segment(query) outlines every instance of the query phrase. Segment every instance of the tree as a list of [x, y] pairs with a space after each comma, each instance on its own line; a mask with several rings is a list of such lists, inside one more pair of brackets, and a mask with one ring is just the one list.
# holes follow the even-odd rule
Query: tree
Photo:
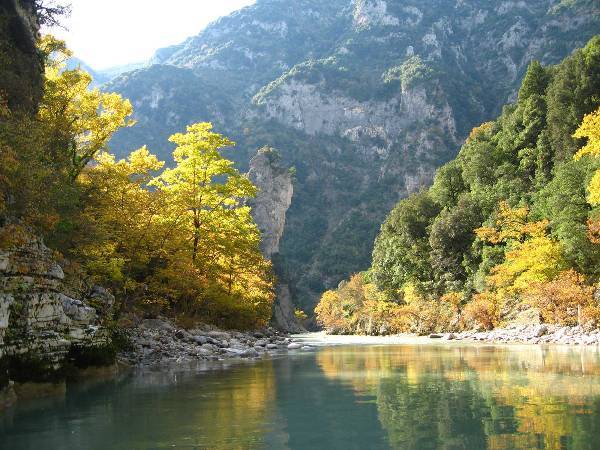
[[540, 282], [532, 284], [525, 297], [527, 302], [538, 308], [545, 322], [571, 326], [582, 324], [584, 317], [591, 318], [590, 316], [597, 315], [598, 304], [593, 295], [594, 288], [586, 284], [583, 276], [571, 269], [562, 272], [553, 280], [546, 282]]
[[187, 127], [187, 133], [172, 135], [169, 140], [178, 145], [173, 154], [177, 166], [166, 170], [151, 183], [166, 194], [171, 212], [182, 220], [188, 235], [187, 239], [191, 242], [191, 256], [194, 263], [198, 258], [198, 253], [202, 244], [209, 248], [207, 240], [220, 238], [221, 245], [226, 245], [228, 239], [222, 239], [227, 233], [218, 232], [225, 224], [229, 233], [235, 233], [235, 225], [243, 226], [247, 225], [249, 214], [248, 208], [244, 207], [244, 201], [256, 195], [256, 189], [249, 180], [233, 167], [233, 162], [226, 159], [220, 153], [221, 149], [234, 145], [233, 141], [213, 132], [211, 123], [198, 123]]
[[427, 280], [431, 274], [431, 266], [429, 262], [429, 254], [431, 250], [428, 237], [429, 228], [433, 220], [441, 210], [426, 192], [412, 195], [398, 204], [382, 226], [380, 233], [376, 240], [373, 255], [373, 278], [377, 287], [394, 295], [401, 291], [404, 284], [413, 281]]
[[49, 150], [49, 160], [60, 170], [66, 170], [70, 180], [74, 181], [82, 170], [99, 152], [107, 150], [107, 146], [113, 134], [120, 128], [132, 126], [135, 122], [127, 118], [132, 114], [131, 102], [123, 99], [119, 94], [102, 92], [98, 89], [90, 89], [92, 78], [88, 73], [78, 68], [71, 70], [65, 69], [65, 62], [71, 55], [62, 42], [50, 36], [45, 36], [40, 43], [41, 52], [46, 58], [46, 79], [44, 93], [39, 109], [39, 119], [45, 127]]
[[525, 100], [534, 95], [543, 96], [547, 88], [550, 78], [546, 69], [541, 65], [539, 61], [535, 60], [530, 63], [530, 64], [524, 78], [518, 94], [519, 100]]
[[511, 208], [506, 202], [502, 202], [499, 207], [495, 227], [483, 227], [476, 230], [478, 237], [487, 242], [497, 245], [506, 245], [505, 261], [492, 269], [491, 274], [488, 278], [489, 287], [501, 296], [519, 294], [527, 289], [533, 282], [545, 282], [553, 279], [566, 267], [561, 244], [547, 235], [548, 220], [544, 220], [536, 222], [528, 222], [529, 209], [525, 207]]
[[[580, 126], [573, 135], [574, 138], [587, 139], [587, 143], [575, 154], [576, 161], [587, 155], [595, 157], [600, 156], [600, 107], [598, 110], [585, 116]], [[591, 204], [595, 206], [600, 205], [600, 169], [594, 175], [588, 187], [589, 195], [588, 199]]]
[[[270, 316], [273, 297], [273, 282], [270, 263], [263, 258], [259, 250], [260, 233], [250, 214], [250, 209], [245, 202], [256, 194], [256, 187], [234, 167], [233, 162], [223, 157], [220, 150], [235, 144], [227, 138], [214, 132], [210, 123], [198, 123], [187, 127], [187, 132], [171, 136], [170, 141], [178, 144], [173, 154], [176, 163], [175, 167], [167, 169], [149, 183], [164, 197], [164, 209], [161, 213], [161, 220], [170, 224], [171, 233], [170, 240], [176, 240], [180, 245], [174, 250], [181, 265], [187, 261], [198, 272], [197, 276], [205, 280], [209, 288], [196, 300], [214, 313], [213, 320], [224, 320], [227, 325], [249, 326], [266, 324]], [[176, 275], [168, 268], [163, 274], [168, 278]]]
[[144, 270], [147, 276], [150, 261], [154, 258], [165, 256], [167, 244], [165, 237], [167, 226], [160, 218], [164, 207], [160, 193], [146, 188], [153, 177], [153, 172], [161, 169], [164, 164], [148, 151], [146, 146], [131, 153], [127, 159], [117, 161], [112, 154], [104, 153], [97, 156], [94, 165], [85, 168], [79, 179], [84, 192], [83, 198], [85, 206], [79, 218], [74, 237], [73, 253], [85, 262], [85, 266], [96, 276], [100, 276], [105, 283], [110, 283], [115, 287], [115, 282], [125, 284], [134, 278], [134, 274]]

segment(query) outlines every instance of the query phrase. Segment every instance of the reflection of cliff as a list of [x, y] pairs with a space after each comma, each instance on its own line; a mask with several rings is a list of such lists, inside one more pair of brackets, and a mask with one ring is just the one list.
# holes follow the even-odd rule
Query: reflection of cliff
[[600, 353], [595, 350], [557, 348], [550, 350], [532, 346], [511, 348], [503, 347], [398, 346], [394, 347], [360, 347], [347, 352], [328, 348], [317, 355], [319, 367], [328, 378], [346, 382], [359, 394], [376, 396], [380, 422], [387, 432], [393, 448], [412, 449], [445, 448], [529, 449], [533, 448], [556, 449], [567, 448], [565, 443], [588, 443], [579, 448], [589, 448], [598, 427], [600, 387]]

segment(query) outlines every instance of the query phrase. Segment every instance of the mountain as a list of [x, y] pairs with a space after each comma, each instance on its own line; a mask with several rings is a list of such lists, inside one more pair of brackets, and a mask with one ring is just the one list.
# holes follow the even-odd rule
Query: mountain
[[352, 273], [368, 268], [374, 239], [382, 221], [398, 200], [430, 184], [434, 170], [453, 158], [472, 127], [499, 115], [503, 104], [516, 98], [517, 89], [530, 62], [536, 58], [546, 65], [558, 63], [600, 30], [600, 9], [596, 0], [329, 0], [259, 0], [254, 4], [217, 21], [181, 44], [157, 51], [150, 66], [123, 74], [106, 85], [106, 89], [122, 93], [133, 102], [138, 126], [120, 131], [111, 143], [112, 150], [121, 156], [145, 144], [165, 159], [171, 150], [166, 138], [192, 122], [213, 121], [217, 130], [235, 139], [238, 146], [228, 154], [245, 170], [259, 147], [274, 147], [282, 154], [282, 164], [296, 169], [294, 192], [278, 254], [273, 257], [277, 274], [290, 288], [296, 305], [310, 311], [319, 295]]
[[92, 75], [93, 81], [92, 85], [95, 87], [100, 86], [114, 79], [123, 73], [128, 72], [145, 67], [148, 63], [142, 62], [110, 67], [106, 69], [95, 69], [79, 58], [75, 57], [71, 57], [66, 63], [66, 67], [71, 70], [77, 68], [79, 68], [87, 72]]

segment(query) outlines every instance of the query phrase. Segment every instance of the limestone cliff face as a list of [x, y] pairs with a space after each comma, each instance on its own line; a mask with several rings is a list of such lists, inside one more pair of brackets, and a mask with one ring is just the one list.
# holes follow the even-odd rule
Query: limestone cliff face
[[[251, 201], [253, 217], [262, 234], [261, 249], [264, 256], [270, 259], [279, 252], [279, 244], [284, 232], [286, 220], [286, 214], [291, 204], [293, 195], [293, 176], [289, 169], [284, 168], [279, 165], [280, 154], [272, 148], [266, 147], [259, 150], [250, 162], [249, 178], [258, 188], [257, 197]], [[273, 325], [282, 330], [292, 332], [298, 332], [302, 330], [295, 317], [295, 308], [291, 298], [289, 287], [284, 281], [279, 280], [276, 289], [276, 298], [273, 308]]]
[[78, 292], [66, 285], [64, 271], [57, 262], [52, 251], [36, 236], [18, 228], [9, 227], [1, 230], [6, 238], [8, 234], [14, 242], [0, 250], [0, 360], [8, 373], [5, 384], [11, 379], [18, 382], [35, 381], [57, 381], [64, 377], [63, 368], [69, 364], [77, 363], [76, 358], [87, 352], [94, 352], [110, 345], [110, 338], [104, 323], [114, 300], [109, 293], [97, 286]]
[[261, 232], [262, 237], [261, 250], [265, 257], [270, 258], [279, 251], [279, 243], [284, 231], [286, 214], [291, 204], [293, 195], [293, 184], [292, 175], [289, 170], [278, 165], [278, 153], [271, 148], [264, 148], [259, 150], [256, 156], [251, 159], [250, 164], [249, 178], [258, 188], [257, 196], [252, 202], [252, 214]]

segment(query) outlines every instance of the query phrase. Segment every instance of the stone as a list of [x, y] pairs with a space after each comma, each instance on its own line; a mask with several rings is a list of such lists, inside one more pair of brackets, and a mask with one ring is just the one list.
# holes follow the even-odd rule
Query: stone
[[279, 348], [280, 347], [276, 344], [270, 343], [266, 345], [266, 348], [269, 350], [274, 350]]
[[537, 326], [534, 333], [536, 338], [537, 336], [538, 338], [543, 336], [548, 333], [548, 328], [546, 325], [542, 324], [538, 326]]
[[443, 336], [440, 334], [433, 333], [429, 335], [429, 338], [434, 339], [441, 339]]
[[252, 357], [256, 357], [259, 356], [259, 355], [256, 349], [252, 348], [251, 348], [241, 352], [240, 356], [244, 358]]
[[300, 349], [302, 346], [301, 344], [295, 343], [291, 343], [287, 345], [287, 348], [290, 350]]
[[208, 341], [206, 337], [204, 336], [193, 336], [193, 339], [197, 344], [202, 345], [208, 343]]

